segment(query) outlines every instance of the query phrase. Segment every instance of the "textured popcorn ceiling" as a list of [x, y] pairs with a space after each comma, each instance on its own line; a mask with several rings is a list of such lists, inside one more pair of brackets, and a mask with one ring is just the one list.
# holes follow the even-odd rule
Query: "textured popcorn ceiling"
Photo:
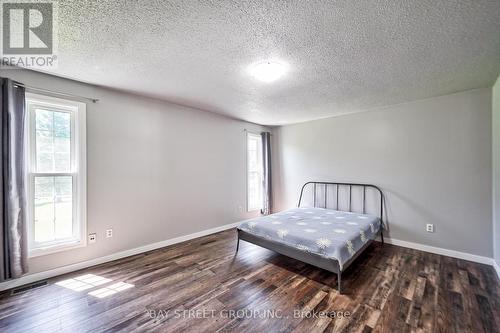
[[[461, 1], [444, 0], [298, 1], [201, 1], [195, 0], [157, 1], [68, 1], [59, 1], [59, 67], [53, 74], [104, 86], [121, 89], [203, 109], [258, 123], [271, 125], [298, 122], [357, 111], [491, 85], [500, 72], [500, 1], [473, 0]], [[258, 82], [246, 73], [248, 65], [268, 58], [281, 59], [289, 64], [291, 70], [285, 77], [271, 84]]]

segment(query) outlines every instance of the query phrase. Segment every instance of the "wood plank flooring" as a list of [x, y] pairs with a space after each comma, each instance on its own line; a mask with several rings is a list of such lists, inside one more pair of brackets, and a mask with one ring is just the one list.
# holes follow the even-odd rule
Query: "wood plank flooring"
[[[49, 285], [13, 296], [8, 291], [0, 294], [0, 332], [205, 332], [475, 332], [498, 332], [500, 325], [500, 284], [493, 269], [488, 266], [390, 245], [372, 244], [343, 275], [343, 294], [339, 295], [336, 289], [336, 275], [313, 267], [242, 241], [239, 252], [235, 257], [236, 230], [223, 232], [50, 279]], [[133, 286], [123, 290], [115, 286], [119, 281]], [[88, 294], [100, 290], [101, 298]]]

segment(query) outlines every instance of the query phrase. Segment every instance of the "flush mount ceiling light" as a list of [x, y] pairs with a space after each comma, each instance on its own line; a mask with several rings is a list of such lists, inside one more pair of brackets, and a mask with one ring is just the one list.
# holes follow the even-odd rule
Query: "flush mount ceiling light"
[[250, 66], [248, 70], [250, 74], [257, 79], [264, 82], [269, 83], [275, 81], [284, 75], [287, 71], [288, 67], [285, 63], [276, 61], [263, 61], [254, 64]]

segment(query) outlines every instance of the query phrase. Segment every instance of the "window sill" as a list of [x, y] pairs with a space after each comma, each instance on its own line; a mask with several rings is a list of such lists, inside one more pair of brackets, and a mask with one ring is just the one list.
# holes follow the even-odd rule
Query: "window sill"
[[29, 250], [28, 257], [29, 258], [37, 257], [52, 254], [69, 250], [79, 248], [85, 247], [86, 243], [82, 241], [75, 241], [75, 242], [60, 244], [49, 246], [43, 248], [39, 248], [31, 250]]

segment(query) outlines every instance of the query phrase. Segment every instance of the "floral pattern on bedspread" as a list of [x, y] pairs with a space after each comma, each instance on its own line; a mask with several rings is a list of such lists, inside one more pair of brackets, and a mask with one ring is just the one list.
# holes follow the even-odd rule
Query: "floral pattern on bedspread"
[[301, 207], [266, 216], [255, 218], [241, 222], [238, 229], [260, 237], [276, 241], [306, 252], [312, 253], [337, 260], [341, 268], [355, 253], [363, 247], [366, 242], [375, 238], [380, 230], [381, 222], [377, 216], [317, 208], [309, 208]]

